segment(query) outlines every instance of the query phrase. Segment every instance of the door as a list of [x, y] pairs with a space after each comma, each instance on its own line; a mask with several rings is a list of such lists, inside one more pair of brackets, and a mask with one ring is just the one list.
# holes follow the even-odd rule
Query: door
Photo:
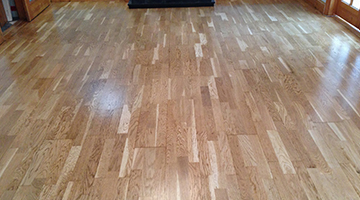
[[6, 24], [7, 20], [6, 14], [3, 6], [2, 0], [0, 0], [0, 27], [2, 27]]
[[359, 12], [360, 6], [360, 0], [343, 0], [339, 1], [336, 11], [336, 14], [347, 21], [353, 25], [358, 28], [360, 28], [360, 10]]
[[25, 10], [27, 20], [30, 21], [32, 20], [44, 10], [50, 5], [50, 0], [23, 0], [23, 2]]

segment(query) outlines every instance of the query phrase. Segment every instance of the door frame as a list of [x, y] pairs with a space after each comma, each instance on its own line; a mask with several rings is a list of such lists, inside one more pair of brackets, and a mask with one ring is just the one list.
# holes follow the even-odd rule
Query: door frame
[[30, 21], [31, 21], [42, 12], [49, 6], [50, 6], [50, 0], [35, 0], [29, 1], [31, 0], [22, 0], [24, 8], [26, 15], [27, 20]]
[[360, 10], [357, 10], [353, 8], [349, 5], [346, 4], [340, 0], [338, 0], [337, 8], [336, 10], [336, 14], [351, 24], [358, 28], [360, 28]]
[[[15, 1], [15, 5], [18, 13], [19, 19], [20, 20], [27, 20], [27, 19], [24, 6], [24, 1], [26, 0], [13, 0]], [[7, 22], [6, 14], [5, 16], [5, 10], [3, 9], [3, 5], [2, 0], [0, 0], [0, 12], [4, 11], [4, 15], [1, 15], [0, 17], [4, 16]], [[0, 28], [0, 44], [2, 44], [5, 40], [4, 34], [1, 30]]]
[[343, 19], [350, 24], [359, 29], [360, 29], [360, 10], [358, 11], [350, 6], [344, 3], [340, 0], [327, 0], [325, 5], [324, 14], [327, 15], [336, 15]]
[[15, 1], [15, 5], [18, 13], [19, 19], [24, 20], [26, 20], [26, 15], [24, 5], [23, 0], [13, 0]]
[[339, 0], [326, 0], [324, 12], [325, 15], [334, 15], [336, 12], [337, 6], [339, 2]]
[[7, 19], [5, 10], [3, 4], [2, 0], [0, 0], [0, 27], [4, 26], [8, 20]]

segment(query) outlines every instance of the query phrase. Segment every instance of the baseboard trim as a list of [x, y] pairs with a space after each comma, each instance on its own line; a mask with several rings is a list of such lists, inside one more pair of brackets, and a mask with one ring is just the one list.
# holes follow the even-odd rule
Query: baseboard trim
[[357, 36], [360, 37], [360, 30], [356, 27], [345, 20], [339, 16], [335, 15], [333, 16], [335, 20], [344, 26]]

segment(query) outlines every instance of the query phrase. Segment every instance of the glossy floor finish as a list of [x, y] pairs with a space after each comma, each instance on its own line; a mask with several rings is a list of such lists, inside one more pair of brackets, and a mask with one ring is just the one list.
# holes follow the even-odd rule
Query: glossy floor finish
[[185, 8], [129, 10], [125, 2], [95, 3], [55, 3], [31, 23], [17, 23], [5, 33], [6, 42], [0, 46], [0, 199], [229, 199], [359, 199], [360, 189], [360, 40], [332, 19], [321, 15], [304, 3], [290, 0], [242, 1], [219, 1], [214, 8]]

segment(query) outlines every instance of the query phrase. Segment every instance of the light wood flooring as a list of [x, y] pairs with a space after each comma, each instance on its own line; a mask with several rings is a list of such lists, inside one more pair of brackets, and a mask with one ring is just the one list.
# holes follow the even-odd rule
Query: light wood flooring
[[162, 200], [229, 199], [360, 199], [360, 40], [332, 18], [323, 16], [302, 1], [286, 0], [218, 0], [216, 7], [129, 10], [125, 2], [87, 2], [55, 3], [31, 23], [20, 22], [5, 32], [5, 42], [0, 47], [0, 199], [99, 199], [103, 200], [122, 199]]

